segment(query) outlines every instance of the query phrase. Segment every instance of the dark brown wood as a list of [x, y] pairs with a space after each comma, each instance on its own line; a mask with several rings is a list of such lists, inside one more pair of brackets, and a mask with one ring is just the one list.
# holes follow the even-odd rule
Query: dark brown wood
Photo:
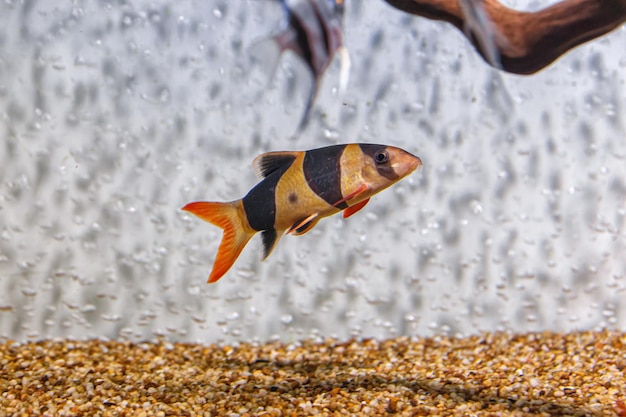
[[[508, 72], [520, 74], [532, 74], [546, 67], [567, 51], [585, 42], [606, 34], [626, 22], [626, 0], [565, 0], [536, 12], [527, 12], [514, 10], [503, 5], [496, 0], [484, 0], [484, 6], [497, 32], [502, 35], [494, 38], [500, 57], [501, 69]], [[464, 17], [458, 0], [384, 0], [389, 4], [405, 12], [435, 20], [450, 22], [464, 33]], [[469, 35], [469, 39], [483, 57], [485, 56], [473, 35]]]

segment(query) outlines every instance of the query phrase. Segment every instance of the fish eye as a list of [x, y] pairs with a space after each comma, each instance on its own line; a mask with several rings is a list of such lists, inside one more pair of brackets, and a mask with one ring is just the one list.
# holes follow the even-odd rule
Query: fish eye
[[374, 155], [374, 159], [377, 164], [381, 164], [386, 163], [389, 159], [389, 153], [385, 150], [383, 150], [378, 152]]

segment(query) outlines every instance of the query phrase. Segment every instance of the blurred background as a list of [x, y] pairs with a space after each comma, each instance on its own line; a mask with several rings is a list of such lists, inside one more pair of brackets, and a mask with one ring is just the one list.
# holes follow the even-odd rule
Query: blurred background
[[[626, 286], [626, 141], [624, 136], [626, 37], [624, 28], [572, 51], [538, 74], [525, 77], [501, 73], [487, 66], [453, 26], [404, 14], [381, 1], [348, 0], [344, 19], [345, 41], [352, 63], [347, 91], [339, 92], [339, 60], [335, 60], [323, 78], [309, 126], [293, 139], [311, 83], [307, 68], [293, 54], [284, 54], [272, 79], [264, 67], [251, 64], [251, 51], [286, 22], [279, 4], [270, 0], [92, 1], [7, 0], [0, 3], [0, 235], [0, 339], [21, 341], [55, 337], [142, 340], [163, 339], [203, 343], [321, 338], [465, 335], [486, 331], [562, 331], [626, 327], [623, 299]], [[371, 200], [367, 207], [352, 218], [330, 217], [303, 237], [286, 236], [268, 260], [262, 262], [259, 236], [248, 245], [232, 270], [216, 284], [206, 285], [222, 231], [179, 209], [193, 200], [227, 201], [242, 197], [257, 181], [250, 164], [254, 157], [269, 150], [301, 150], [348, 142], [383, 143], [402, 147], [423, 158], [424, 168]], [[532, 11], [555, 2], [517, 0], [503, 3]]]

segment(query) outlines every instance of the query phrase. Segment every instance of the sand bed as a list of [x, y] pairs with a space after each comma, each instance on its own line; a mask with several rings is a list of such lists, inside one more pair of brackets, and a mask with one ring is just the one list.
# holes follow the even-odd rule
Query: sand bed
[[167, 343], [138, 343], [91, 341], [47, 341], [23, 344], [7, 343], [0, 345], [0, 416], [17, 415], [79, 416], [84, 415], [146, 416], [237, 415], [274, 416], [297, 415], [430, 415], [489, 416], [553, 415], [626, 416], [626, 379], [623, 374], [626, 363], [626, 334], [608, 332], [559, 334], [547, 333], [522, 335], [490, 334], [457, 339], [441, 338], [377, 340], [313, 343], [278, 344], [226, 346]]

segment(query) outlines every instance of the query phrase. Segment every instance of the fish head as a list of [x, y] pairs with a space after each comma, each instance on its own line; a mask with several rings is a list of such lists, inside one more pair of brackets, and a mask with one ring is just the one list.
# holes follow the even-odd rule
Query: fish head
[[376, 192], [386, 188], [405, 177], [423, 165], [420, 158], [400, 148], [385, 145], [361, 144], [360, 146], [363, 153], [363, 164], [361, 172], [361, 176], [373, 192]]

